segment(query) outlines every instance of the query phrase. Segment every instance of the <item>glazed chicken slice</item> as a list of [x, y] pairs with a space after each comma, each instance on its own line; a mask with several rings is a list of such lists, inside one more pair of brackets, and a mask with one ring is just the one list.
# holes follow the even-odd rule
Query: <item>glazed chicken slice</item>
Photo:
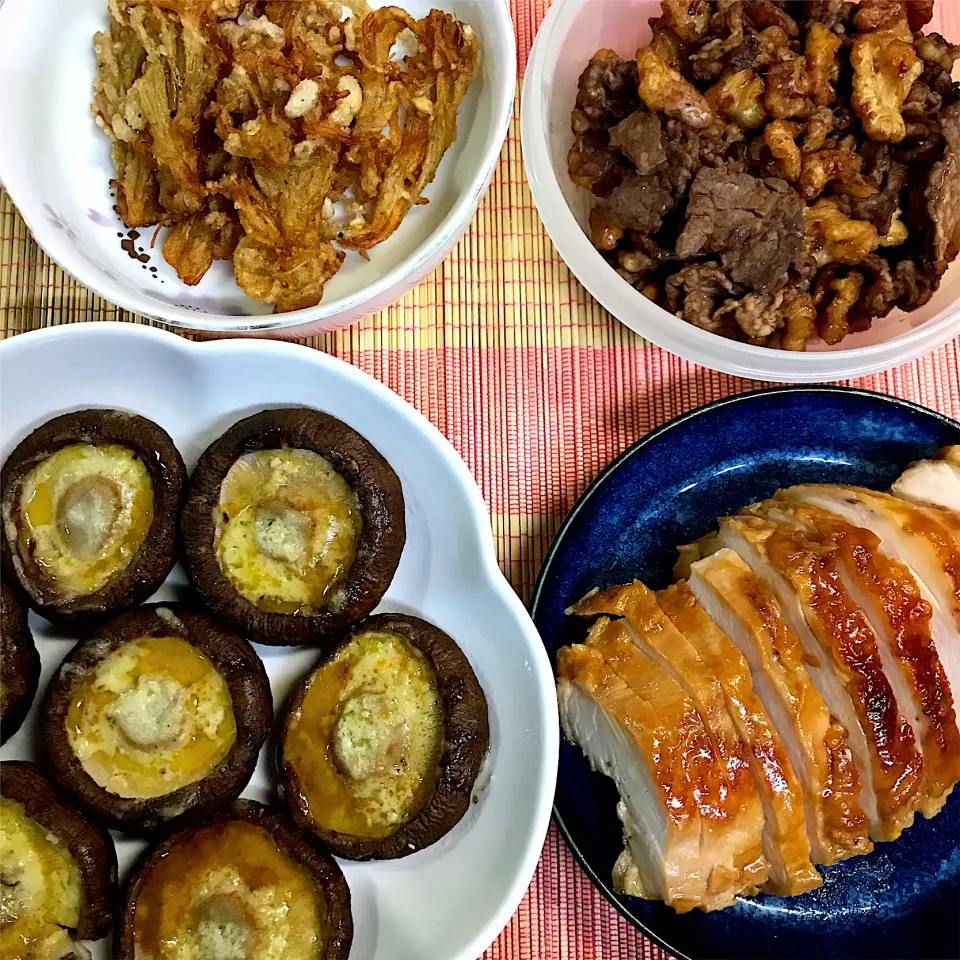
[[687, 639], [707, 669], [719, 682], [728, 712], [746, 748], [764, 810], [763, 851], [770, 865], [770, 874], [763, 890], [782, 896], [798, 895], [820, 886], [821, 878], [811, 862], [811, 846], [807, 831], [803, 792], [788, 758], [785, 747], [751, 684], [749, 666], [739, 650], [700, 606], [687, 583], [681, 582], [658, 594], [658, 604], [679, 632]]
[[780, 606], [772, 589], [731, 549], [722, 549], [693, 564], [689, 572], [688, 588], [748, 667], [755, 693], [779, 737], [801, 791], [810, 848], [814, 862], [828, 864], [871, 850], [867, 820], [859, 804], [861, 786], [844, 727], [831, 715], [804, 666], [801, 644], [780, 614]]
[[719, 532], [710, 542], [709, 548], [730, 547], [774, 588], [783, 616], [802, 644], [805, 665], [832, 715], [845, 726], [861, 783], [860, 805], [869, 820], [871, 837], [875, 840], [893, 840], [913, 822], [915, 811], [923, 797], [923, 765], [911, 728], [898, 709], [896, 700], [884, 672], [872, 628], [844, 588], [837, 566], [835, 549], [813, 541], [794, 528], [752, 515], [721, 520]]
[[580, 616], [611, 615], [623, 617], [630, 637], [640, 650], [679, 685], [693, 702], [703, 721], [719, 763], [715, 771], [722, 778], [715, 795], [718, 814], [722, 819], [722, 828], [712, 846], [713, 867], [709, 881], [709, 889], [717, 894], [726, 889], [731, 894], [757, 889], [767, 876], [769, 867], [762, 850], [764, 813], [745, 747], [727, 711], [724, 696], [718, 681], [683, 635], [677, 631], [658, 605], [656, 595], [640, 582], [591, 593], [572, 609]]
[[941, 809], [960, 774], [960, 735], [953, 697], [931, 633], [931, 607], [922, 597], [914, 577], [905, 565], [881, 552], [879, 540], [870, 530], [852, 525], [838, 515], [817, 507], [780, 501], [766, 501], [749, 508], [749, 512], [779, 522], [795, 525], [806, 533], [835, 546], [840, 562], [838, 567], [844, 587], [870, 623], [876, 637], [882, 666], [897, 700], [899, 710], [911, 726], [922, 754], [925, 777], [924, 796], [920, 807], [926, 816], [932, 816]]
[[858, 487], [823, 484], [792, 486], [778, 492], [777, 498], [821, 507], [839, 515], [852, 524], [869, 529], [879, 538], [883, 552], [905, 564], [913, 573], [927, 600], [932, 600], [951, 620], [960, 635], [960, 549], [952, 513], [918, 505], [888, 494], [879, 493]]
[[[633, 645], [622, 622], [602, 618], [592, 626], [587, 643], [562, 648], [558, 657], [558, 698], [562, 724], [568, 741], [581, 747], [594, 768], [615, 780], [621, 799], [617, 809], [625, 828], [626, 848], [614, 871], [618, 892], [664, 901], [679, 912], [722, 907], [730, 900], [718, 900], [707, 892], [710, 864], [703, 849], [701, 805], [705, 799], [698, 783], [703, 781], [703, 757], [712, 757], [712, 746], [694, 705], [671, 679]], [[629, 663], [635, 686], [627, 684], [612, 663]]]
[[960, 513], [960, 446], [943, 448], [932, 459], [920, 461], [909, 466], [892, 486], [891, 491], [897, 497], [924, 505], [931, 505]]

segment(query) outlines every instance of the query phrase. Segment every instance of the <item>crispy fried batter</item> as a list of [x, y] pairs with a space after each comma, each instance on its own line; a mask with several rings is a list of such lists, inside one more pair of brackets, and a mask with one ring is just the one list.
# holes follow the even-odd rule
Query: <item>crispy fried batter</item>
[[719, 124], [719, 118], [704, 96], [690, 83], [648, 46], [637, 51], [637, 64], [639, 75], [639, 90], [641, 98], [649, 109], [663, 112], [670, 117], [675, 117], [694, 129], [704, 129]]
[[923, 71], [923, 65], [914, 48], [909, 28], [904, 19], [899, 26], [858, 35], [854, 41], [851, 53], [851, 61], [854, 71], [852, 104], [868, 137], [878, 142], [900, 143], [906, 135], [906, 128], [902, 113], [903, 107], [912, 86]]
[[351, 0], [348, 10], [333, 0], [244, 0], [110, 0], [111, 28], [94, 39], [98, 65], [93, 104], [98, 124], [112, 139], [118, 212], [129, 226], [171, 226], [162, 253], [186, 284], [198, 284], [215, 259], [234, 259], [237, 283], [252, 297], [286, 311], [314, 305], [322, 299], [324, 283], [340, 268], [345, 255], [333, 245], [365, 252], [395, 232], [410, 207], [427, 201], [421, 196], [456, 136], [456, 114], [476, 68], [479, 42], [473, 30], [437, 9], [418, 21], [394, 6], [372, 12], [364, 0]]

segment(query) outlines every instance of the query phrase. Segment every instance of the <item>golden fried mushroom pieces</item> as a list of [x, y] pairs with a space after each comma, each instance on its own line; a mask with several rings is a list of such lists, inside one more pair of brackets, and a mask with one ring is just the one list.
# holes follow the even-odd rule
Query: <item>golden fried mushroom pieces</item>
[[960, 86], [951, 75], [960, 50], [935, 33], [922, 33], [934, 14], [934, 0], [786, 3], [763, 0], [711, 3], [704, 0], [662, 0], [662, 16], [651, 21], [652, 41], [628, 61], [605, 49], [594, 56], [581, 77], [572, 126], [575, 139], [568, 161], [571, 180], [593, 194], [588, 233], [593, 244], [621, 277], [643, 295], [698, 327], [752, 344], [802, 351], [818, 332], [831, 345], [898, 308], [911, 312], [928, 302], [960, 250]]
[[476, 68], [480, 42], [471, 28], [437, 9], [418, 21], [395, 6], [372, 11], [363, 0], [351, 3], [344, 20], [342, 4], [328, 0], [235, 3], [222, 0], [112, 0], [110, 29], [94, 38], [99, 70], [93, 100], [97, 122], [112, 140], [118, 213], [128, 226], [167, 226], [163, 255], [187, 285], [198, 284], [215, 260], [233, 260], [238, 285], [251, 297], [286, 312], [319, 304], [327, 281], [341, 268], [347, 248], [365, 253], [394, 233], [411, 207], [428, 201], [422, 195], [457, 134], [457, 113]]

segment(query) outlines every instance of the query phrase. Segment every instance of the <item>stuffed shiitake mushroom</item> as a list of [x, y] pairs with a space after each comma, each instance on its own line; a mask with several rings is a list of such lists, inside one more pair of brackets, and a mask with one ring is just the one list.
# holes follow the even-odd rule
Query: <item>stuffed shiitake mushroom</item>
[[26, 614], [14, 592], [4, 583], [0, 583], [0, 743], [4, 743], [18, 731], [30, 708], [36, 693], [40, 671], [40, 661], [38, 652], [28, 626]]
[[253, 639], [266, 644], [293, 645], [314, 642], [361, 619], [379, 602], [394, 576], [405, 541], [404, 505], [400, 481], [388, 463], [364, 438], [336, 418], [306, 407], [265, 411], [235, 424], [203, 454], [191, 479], [180, 524], [188, 569], [193, 585], [211, 610]]
[[144, 601], [162, 584], [176, 561], [177, 518], [186, 476], [185, 466], [169, 435], [158, 425], [138, 415], [116, 410], [100, 409], [75, 412], [52, 419], [22, 440], [2, 468], [2, 560], [5, 579], [18, 581], [30, 603], [42, 615], [53, 620], [99, 619]]
[[179, 832], [165, 841], [138, 866], [130, 880], [116, 934], [116, 957], [124, 960], [347, 960], [353, 935], [349, 888], [336, 862], [282, 816], [254, 802], [240, 801], [220, 818]]
[[36, 767], [27, 762], [11, 761], [0, 763], [0, 956], [7, 960], [78, 960], [89, 955], [74, 939], [99, 940], [110, 930], [117, 875], [117, 859], [111, 836], [64, 804]]
[[405, 856], [436, 842], [460, 820], [470, 805], [473, 786], [489, 745], [487, 703], [471, 666], [453, 640], [436, 627], [411, 615], [385, 614], [370, 618], [345, 637], [341, 645], [301, 684], [294, 697], [283, 727], [280, 763], [284, 798], [297, 825], [322, 839], [336, 855], [351, 859], [387, 859]]
[[251, 645], [201, 613], [175, 605], [155, 605], [126, 612], [93, 633], [67, 656], [46, 691], [39, 736], [52, 774], [63, 790], [87, 813], [105, 825], [144, 834], [216, 812], [233, 802], [247, 785], [273, 718], [271, 693], [264, 667]]

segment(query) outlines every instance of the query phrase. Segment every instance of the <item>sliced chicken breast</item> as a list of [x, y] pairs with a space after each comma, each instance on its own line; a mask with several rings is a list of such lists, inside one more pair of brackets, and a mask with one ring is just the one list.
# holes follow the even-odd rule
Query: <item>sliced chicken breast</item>
[[960, 447], [946, 448], [934, 459], [920, 461], [909, 466], [893, 484], [891, 490], [895, 496], [921, 504], [933, 505], [960, 513]]
[[951, 618], [956, 628], [960, 631], [960, 545], [943, 512], [913, 504], [888, 494], [878, 493], [857, 487], [821, 484], [796, 486], [779, 491], [776, 498], [818, 506], [838, 514], [852, 524], [870, 529], [880, 540], [882, 550], [908, 566], [930, 599]]
[[711, 891], [726, 888], [732, 891], [757, 890], [767, 877], [769, 865], [763, 853], [764, 812], [749, 760], [748, 751], [730, 717], [719, 681], [700, 658], [695, 649], [673, 625], [660, 608], [655, 594], [639, 581], [631, 584], [593, 592], [573, 608], [573, 612], [581, 616], [612, 615], [623, 617], [630, 637], [642, 652], [678, 683], [697, 708], [721, 765], [724, 782], [717, 803], [724, 821], [722, 856], [715, 864], [710, 880]]
[[754, 516], [722, 519], [715, 545], [734, 549], [742, 559], [774, 588], [784, 617], [804, 648], [804, 664], [832, 714], [838, 718], [848, 732], [851, 751], [861, 779], [860, 805], [868, 817], [873, 840], [893, 840], [913, 822], [915, 811], [923, 797], [923, 765], [912, 730], [900, 711], [882, 666], [875, 636], [870, 626], [843, 586], [833, 548], [812, 541], [796, 529]]
[[859, 804], [861, 784], [849, 747], [846, 730], [830, 713], [802, 663], [803, 652], [799, 641], [780, 614], [780, 606], [771, 587], [749, 567], [733, 549], [722, 549], [694, 563], [690, 571], [689, 590], [734, 646], [748, 666], [754, 690], [781, 741], [802, 792], [807, 834], [814, 862], [826, 864], [869, 851], [868, 822]]
[[843, 586], [871, 624], [876, 639], [883, 669], [897, 700], [899, 710], [911, 726], [922, 755], [926, 781], [920, 809], [929, 817], [940, 811], [960, 774], [960, 736], [952, 693], [931, 632], [931, 605], [924, 600], [909, 568], [881, 552], [879, 538], [865, 528], [852, 525], [838, 515], [817, 507], [774, 500], [754, 505], [749, 512], [792, 525], [836, 547]]
[[[619, 678], [599, 651], [580, 644], [561, 649], [558, 658], [558, 699], [564, 732], [569, 742], [582, 748], [593, 768], [614, 779], [621, 798], [618, 813], [630, 824], [625, 833], [627, 846], [618, 863], [615, 877], [619, 892], [664, 901], [681, 914], [703, 904], [706, 896], [706, 879], [700, 857], [701, 818], [693, 787], [685, 773], [683, 758], [691, 746], [690, 726], [684, 714], [690, 708], [678, 698], [672, 705], [678, 709], [662, 715]], [[610, 623], [598, 622], [593, 631], [604, 631]]]
[[807, 830], [803, 792], [781, 739], [753, 689], [748, 664], [736, 646], [706, 613], [696, 599], [687, 583], [681, 582], [658, 594], [658, 603], [678, 631], [688, 640], [711, 675], [717, 678], [723, 693], [727, 710], [742, 741], [745, 745], [764, 811], [763, 851], [770, 865], [770, 876], [762, 889], [781, 896], [798, 895], [820, 886], [821, 878], [811, 862], [811, 846]]

